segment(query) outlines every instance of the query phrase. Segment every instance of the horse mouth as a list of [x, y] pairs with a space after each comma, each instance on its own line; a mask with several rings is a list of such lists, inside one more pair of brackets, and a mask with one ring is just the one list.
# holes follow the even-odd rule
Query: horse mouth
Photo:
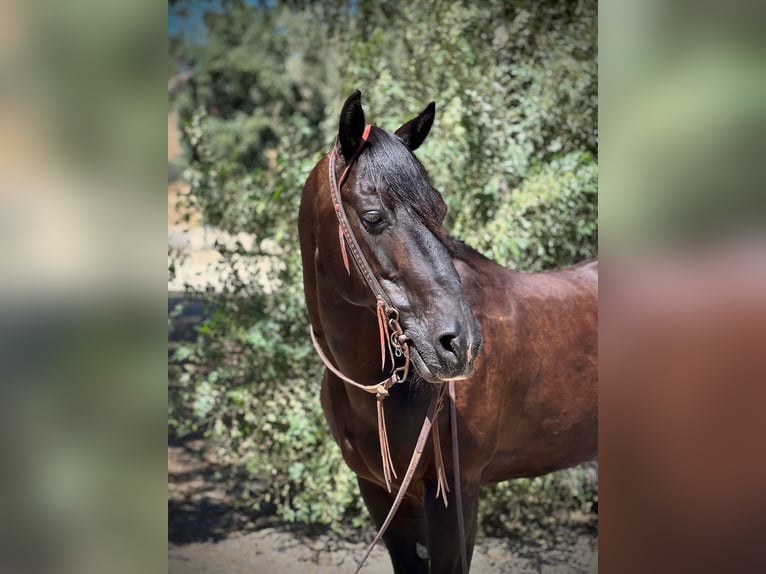
[[455, 376], [451, 377], [447, 377], [439, 379], [440, 381], [447, 382], [459, 381], [468, 379], [470, 375], [466, 374], [464, 375]]
[[465, 372], [448, 376], [436, 375], [428, 366], [425, 362], [418, 348], [410, 341], [410, 359], [414, 365], [418, 375], [424, 380], [430, 383], [439, 384], [455, 381], [461, 381], [469, 378], [473, 369], [469, 367]]
[[431, 383], [441, 383], [441, 380], [434, 376], [423, 360], [418, 350], [414, 345], [410, 344], [410, 359], [414, 365], [418, 375], [424, 380]]

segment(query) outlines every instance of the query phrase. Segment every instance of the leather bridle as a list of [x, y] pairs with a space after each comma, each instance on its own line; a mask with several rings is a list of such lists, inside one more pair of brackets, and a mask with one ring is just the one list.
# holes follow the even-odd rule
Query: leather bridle
[[[368, 141], [371, 125], [366, 125], [359, 145], [355, 153], [348, 161], [341, 175], [340, 180], [336, 181], [336, 168], [335, 164], [337, 145], [331, 153], [329, 163], [330, 192], [334, 211], [338, 219], [339, 239], [340, 248], [346, 270], [350, 276], [350, 268], [346, 246], [350, 252], [362, 276], [376, 300], [376, 313], [380, 334], [381, 356], [381, 370], [385, 369], [386, 349], [395, 368], [392, 375], [392, 385], [406, 380], [410, 365], [410, 353], [408, 344], [399, 322], [399, 311], [392, 303], [380, 284], [363, 254], [349, 223], [341, 198], [341, 189], [347, 178], [351, 168]], [[394, 355], [404, 357], [404, 365], [396, 368]]]
[[[363, 385], [344, 375], [329, 359], [319, 345], [311, 327], [310, 332], [312, 343], [326, 367], [344, 382], [376, 396], [378, 428], [383, 474], [387, 490], [391, 492], [391, 478], [398, 478], [394, 469], [387, 435], [383, 402], [391, 387], [406, 380], [411, 366], [409, 345], [399, 321], [399, 312], [381, 286], [363, 253], [350, 226], [341, 197], [341, 190], [353, 165], [367, 143], [372, 126], [367, 124], [355, 153], [347, 162], [339, 180], [336, 179], [336, 156], [338, 152], [338, 143], [329, 154], [329, 177], [331, 199], [338, 222], [338, 234], [341, 254], [346, 271], [350, 276], [349, 251], [362, 277], [375, 298], [381, 353], [381, 370], [385, 370], [387, 355], [391, 360], [392, 374], [380, 382], [370, 385]], [[446, 508], [448, 487], [436, 419], [442, 408], [445, 391], [449, 386], [450, 413], [452, 420], [452, 441], [454, 480], [456, 488], [457, 509], [461, 547], [461, 563], [463, 570], [467, 574], [467, 564], [459, 470], [455, 397], [455, 381], [449, 381], [447, 385], [442, 384], [430, 403], [411, 459], [392, 506], [380, 529], [359, 563], [356, 572], [360, 570], [374, 547], [388, 528], [406, 493], [424, 449], [429, 433], [432, 437], [437, 475], [437, 486], [436, 497], [441, 496]], [[397, 366], [396, 358], [403, 358], [403, 365]]]

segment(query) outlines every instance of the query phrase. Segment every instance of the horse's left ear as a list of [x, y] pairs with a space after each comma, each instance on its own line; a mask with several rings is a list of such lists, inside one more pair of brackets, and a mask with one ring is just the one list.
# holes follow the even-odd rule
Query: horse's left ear
[[415, 151], [423, 142], [427, 136], [433, 123], [435, 115], [435, 102], [431, 101], [428, 105], [419, 115], [402, 125], [395, 133], [411, 151]]

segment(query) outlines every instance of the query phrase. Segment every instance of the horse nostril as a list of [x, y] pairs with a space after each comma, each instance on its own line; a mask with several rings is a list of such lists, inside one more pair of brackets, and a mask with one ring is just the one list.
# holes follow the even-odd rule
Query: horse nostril
[[434, 349], [443, 369], [448, 373], [459, 368], [467, 363], [467, 359], [466, 355], [467, 351], [467, 334], [462, 328], [460, 324], [451, 322], [442, 326], [442, 330], [434, 340]]
[[455, 341], [457, 338], [457, 334], [450, 332], [442, 335], [439, 339], [441, 345], [444, 350], [451, 354], [456, 355], [456, 346]]

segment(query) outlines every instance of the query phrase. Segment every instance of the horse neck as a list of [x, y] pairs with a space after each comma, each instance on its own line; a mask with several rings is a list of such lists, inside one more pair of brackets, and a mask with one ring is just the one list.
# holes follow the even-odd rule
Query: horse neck
[[374, 384], [384, 378], [381, 363], [379, 333], [376, 318], [372, 310], [349, 303], [335, 291], [331, 282], [319, 277], [318, 293], [319, 315], [322, 334], [332, 358], [343, 373], [361, 384]]

